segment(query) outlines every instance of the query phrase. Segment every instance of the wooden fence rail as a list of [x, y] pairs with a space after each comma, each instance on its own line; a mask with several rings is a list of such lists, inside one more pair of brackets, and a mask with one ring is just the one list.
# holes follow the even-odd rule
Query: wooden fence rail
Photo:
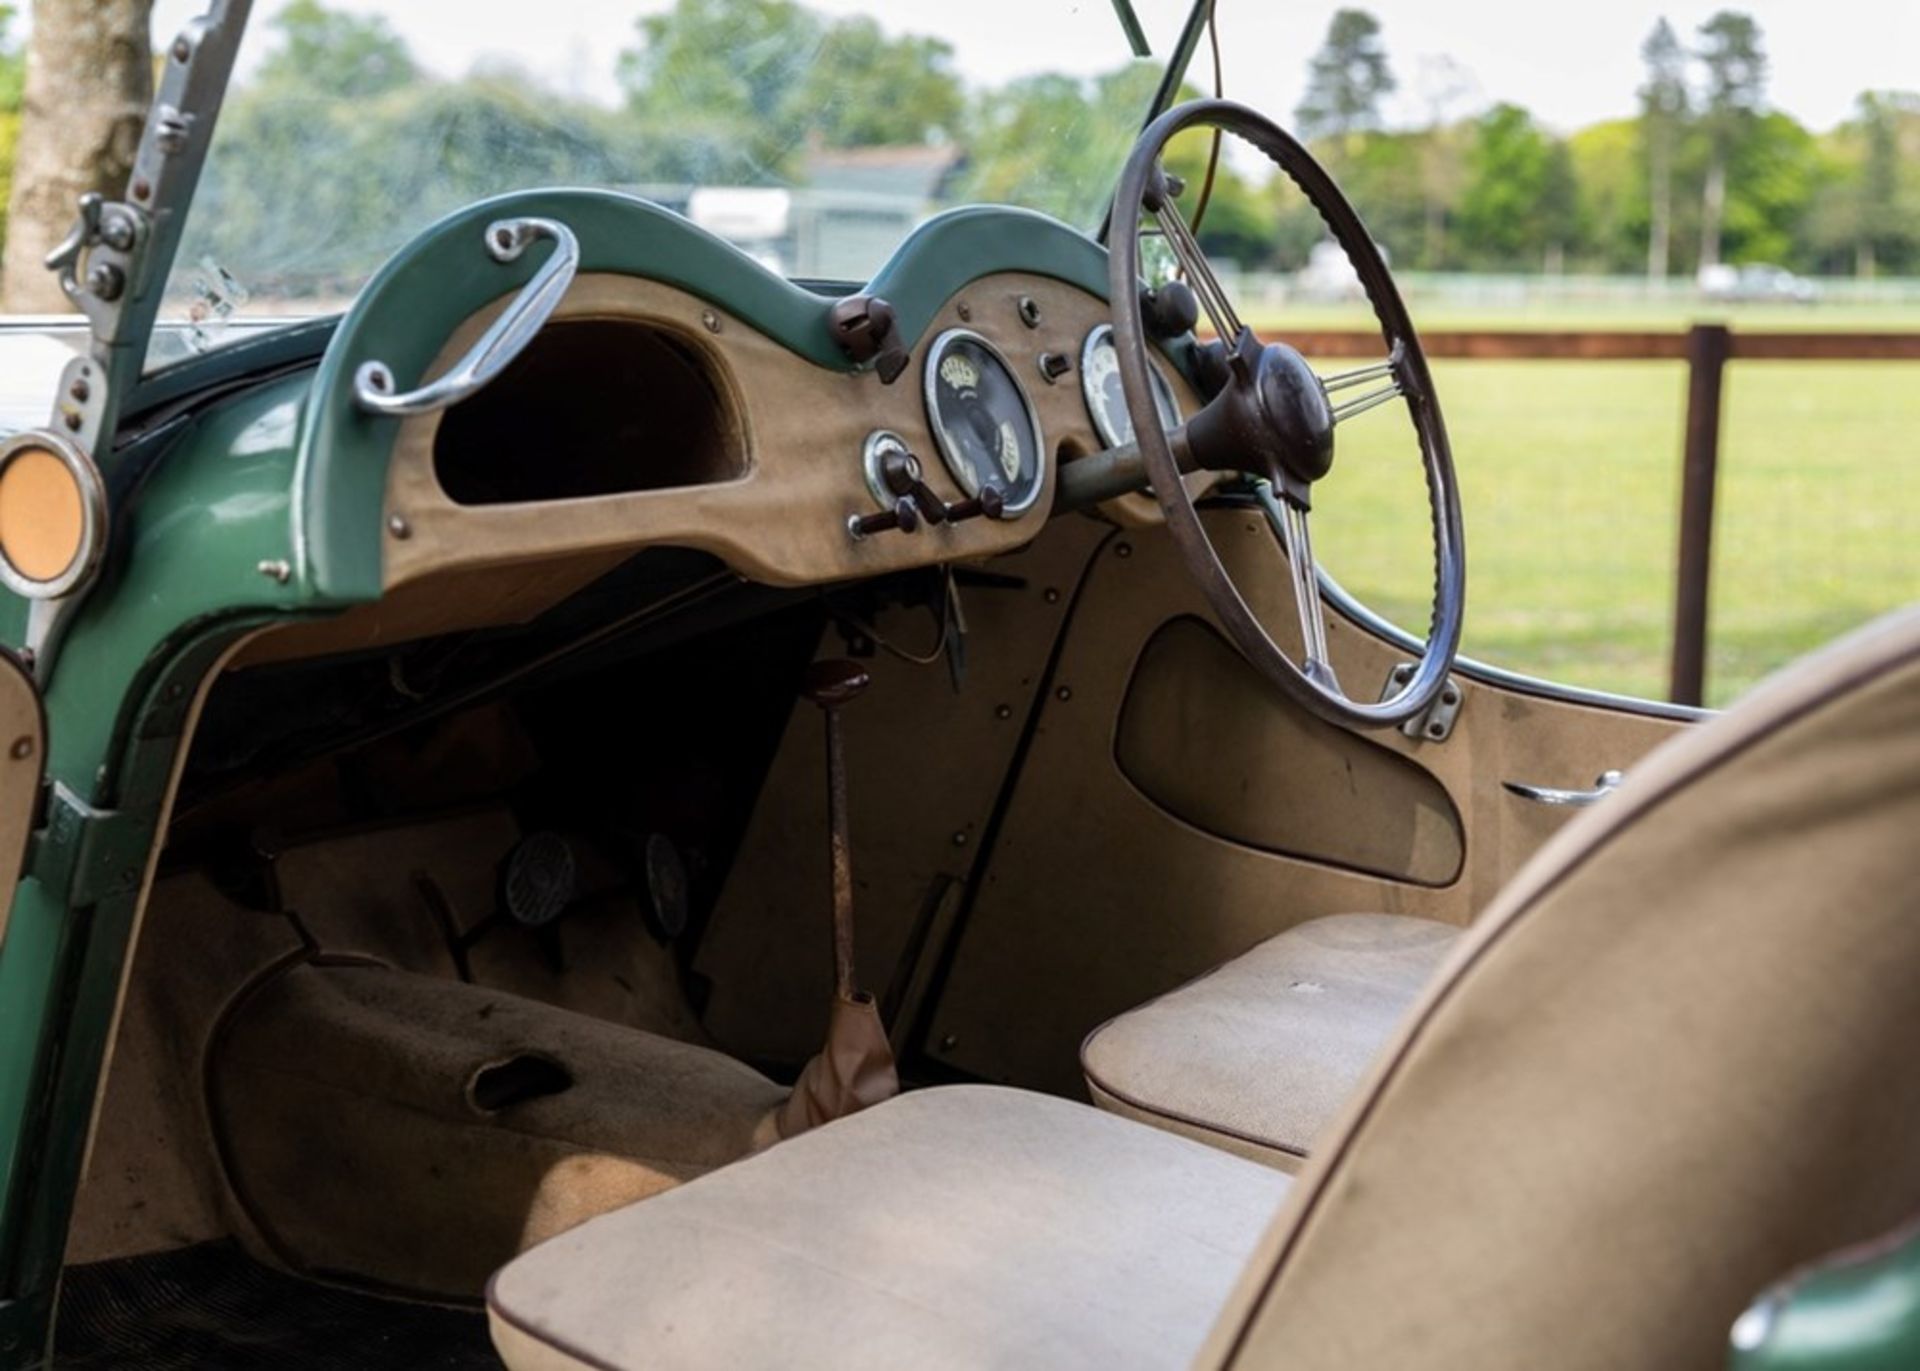
[[[1737, 334], [1723, 324], [1698, 324], [1683, 332], [1449, 331], [1422, 334], [1422, 344], [1429, 357], [1482, 360], [1673, 360], [1689, 364], [1688, 397], [1681, 465], [1681, 491], [1669, 694], [1674, 702], [1697, 705], [1704, 699], [1713, 520], [1720, 442], [1724, 371], [1728, 361], [1920, 361], [1920, 333], [1765, 332]], [[1378, 358], [1383, 348], [1379, 333], [1365, 330], [1287, 332], [1286, 341], [1306, 356], [1320, 358]]]

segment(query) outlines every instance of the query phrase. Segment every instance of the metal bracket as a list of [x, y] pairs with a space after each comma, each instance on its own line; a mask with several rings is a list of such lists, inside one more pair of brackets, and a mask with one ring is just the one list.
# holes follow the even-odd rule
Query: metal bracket
[[26, 870], [65, 907], [86, 907], [108, 897], [137, 890], [144, 873], [152, 829], [139, 815], [93, 808], [64, 785], [54, 781], [47, 796], [45, 826], [35, 834]]
[[[1441, 743], [1450, 739], [1457, 716], [1464, 701], [1464, 688], [1449, 675], [1426, 709], [1400, 724], [1400, 732], [1414, 741]], [[1395, 665], [1380, 693], [1380, 700], [1389, 699], [1409, 683], [1418, 670], [1418, 663], [1408, 662]]]
[[139, 141], [123, 199], [111, 201], [96, 192], [81, 196], [73, 229], [45, 260], [69, 300], [88, 320], [92, 336], [91, 376], [70, 366], [54, 409], [53, 424], [76, 437], [88, 451], [107, 453], [123, 395], [137, 379], [148, 337], [158, 313], [165, 275], [172, 265], [190, 198], [197, 183], [252, 0], [211, 0], [207, 13], [190, 21], [166, 49], [158, 75], [158, 88]]

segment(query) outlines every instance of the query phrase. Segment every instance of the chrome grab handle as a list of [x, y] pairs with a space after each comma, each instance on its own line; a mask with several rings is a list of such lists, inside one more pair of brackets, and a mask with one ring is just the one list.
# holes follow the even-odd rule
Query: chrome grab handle
[[396, 393], [396, 381], [388, 365], [374, 359], [364, 363], [354, 373], [353, 394], [358, 407], [371, 413], [396, 417], [432, 413], [462, 401], [488, 385], [514, 360], [548, 320], [572, 282], [579, 265], [579, 243], [570, 228], [554, 219], [530, 217], [494, 221], [485, 228], [485, 243], [489, 255], [502, 264], [517, 260], [532, 242], [549, 237], [556, 245], [547, 261], [466, 354], [441, 377], [413, 391]]
[[1549, 805], [1571, 807], [1586, 807], [1594, 804], [1613, 792], [1624, 779], [1624, 772], [1610, 768], [1598, 777], [1593, 788], [1588, 790], [1579, 790], [1537, 786], [1511, 781], [1502, 782], [1505, 789], [1522, 798]]

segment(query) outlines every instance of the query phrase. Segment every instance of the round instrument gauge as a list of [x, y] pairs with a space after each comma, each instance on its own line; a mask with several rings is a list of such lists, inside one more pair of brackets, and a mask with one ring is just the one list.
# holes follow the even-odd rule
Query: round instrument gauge
[[[1081, 355], [1082, 390], [1095, 430], [1106, 447], [1113, 448], [1132, 443], [1136, 437], [1118, 370], [1112, 325], [1100, 324], [1088, 334]], [[1157, 366], [1149, 366], [1149, 377], [1161, 423], [1169, 432], [1182, 422], [1182, 414], [1172, 386]]]
[[928, 419], [943, 460], [957, 484], [971, 498], [989, 483], [1000, 488], [1007, 516], [1018, 515], [1033, 505], [1041, 490], [1044, 446], [1040, 426], [1030, 401], [1004, 357], [983, 337], [967, 329], [952, 329], [937, 337], [927, 355], [924, 384]]

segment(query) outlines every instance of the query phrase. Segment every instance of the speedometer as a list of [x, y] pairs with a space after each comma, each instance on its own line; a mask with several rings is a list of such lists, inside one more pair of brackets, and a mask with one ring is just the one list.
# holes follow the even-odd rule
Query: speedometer
[[940, 335], [927, 353], [925, 391], [928, 418], [940, 453], [955, 481], [968, 496], [975, 496], [990, 483], [1001, 491], [1007, 516], [1017, 515], [1034, 505], [1042, 483], [1043, 437], [1031, 402], [1004, 358], [984, 337], [969, 330], [955, 328]]
[[[1090, 332], [1081, 351], [1082, 391], [1097, 434], [1108, 448], [1118, 447], [1134, 442], [1135, 432], [1120, 378], [1111, 324], [1101, 324]], [[1183, 418], [1172, 387], [1158, 368], [1150, 365], [1148, 371], [1156, 407], [1163, 427], [1169, 431], [1178, 426]]]

